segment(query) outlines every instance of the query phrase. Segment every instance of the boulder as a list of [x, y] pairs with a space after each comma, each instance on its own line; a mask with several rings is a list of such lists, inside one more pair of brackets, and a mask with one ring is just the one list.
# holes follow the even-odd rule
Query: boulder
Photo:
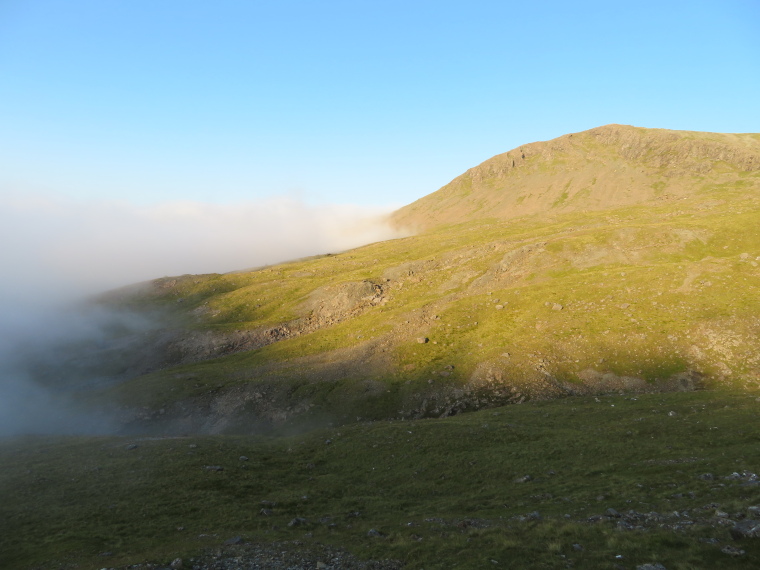
[[749, 519], [738, 522], [729, 532], [734, 540], [738, 540], [748, 538], [760, 538], [760, 520], [754, 520]]

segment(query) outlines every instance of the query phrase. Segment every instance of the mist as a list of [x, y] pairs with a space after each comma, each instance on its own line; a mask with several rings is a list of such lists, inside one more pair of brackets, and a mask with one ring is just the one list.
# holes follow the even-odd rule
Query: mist
[[228, 272], [322, 253], [335, 252], [399, 236], [383, 220], [392, 208], [376, 208], [345, 205], [309, 205], [295, 197], [275, 197], [258, 201], [224, 205], [193, 202], [170, 202], [146, 206], [114, 201], [91, 202], [40, 195], [10, 195], [0, 199], [0, 237], [4, 245], [0, 257], [7, 276], [0, 284], [2, 296], [29, 297], [30, 288], [49, 298], [70, 298], [149, 279], [172, 275]]
[[96, 344], [115, 326], [128, 333], [148, 330], [159, 325], [142, 316], [96, 309], [86, 303], [88, 297], [110, 289], [165, 276], [206, 273], [220, 273], [262, 266], [310, 255], [333, 253], [370, 243], [401, 236], [384, 221], [391, 208], [375, 208], [346, 205], [310, 205], [290, 195], [257, 201], [224, 205], [193, 202], [172, 202], [143, 206], [118, 201], [82, 201], [54, 196], [10, 193], [0, 198], [0, 265], [3, 269], [0, 291], [0, 436], [34, 433], [112, 433], [119, 427], [104, 413], [84, 412], [81, 403], [83, 391], [90, 388], [69, 379], [58, 386], [55, 374], [48, 374], [45, 382], [40, 382], [35, 370], [55, 371], [67, 356], [65, 346]]

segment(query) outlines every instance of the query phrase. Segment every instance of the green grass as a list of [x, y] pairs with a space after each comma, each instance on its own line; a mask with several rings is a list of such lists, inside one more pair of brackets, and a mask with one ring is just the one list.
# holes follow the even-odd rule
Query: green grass
[[[304, 304], [314, 290], [330, 285], [369, 280], [385, 287], [387, 303], [365, 309], [330, 326], [251, 351], [159, 371], [133, 379], [101, 394], [102, 398], [157, 410], [183, 398], [199, 398], [210, 391], [248, 384], [277, 385], [283, 394], [311, 394], [311, 402], [315, 414], [324, 415], [332, 405], [345, 407], [344, 417], [397, 418], [400, 408], [419, 407], [430, 391], [423, 385], [461, 387], [484, 365], [500, 368], [507, 387], [535, 383], [535, 396], [546, 395], [548, 388], [536, 364], [561, 383], [582, 383], [583, 371], [611, 372], [657, 382], [684, 370], [698, 370], [713, 381], [755, 385], [760, 381], [760, 324], [760, 273], [754, 257], [760, 256], [760, 216], [755, 199], [731, 186], [710, 187], [694, 198], [673, 204], [626, 207], [617, 210], [508, 221], [485, 220], [444, 226], [422, 235], [379, 243], [346, 252], [227, 275], [189, 276], [163, 280], [153, 293], [131, 301], [161, 308], [185, 328], [227, 333], [299, 322], [309, 316]], [[345, 361], [382, 342], [388, 357], [383, 369], [366, 368], [357, 360], [353, 373], [313, 387], [304, 372], [322, 362]], [[374, 414], [362, 395], [367, 380], [385, 385], [383, 401]], [[524, 246], [534, 244], [535, 250], [524, 256], [508, 257]], [[456, 370], [444, 381], [439, 373], [448, 364]], [[351, 394], [350, 403], [337, 399], [332, 393]], [[425, 336], [432, 342], [419, 346], [415, 338]], [[498, 298], [503, 310], [493, 309]]]
[[568, 191], [572, 183], [572, 178], [564, 185], [563, 191], [557, 199], [553, 204], [552, 207], [555, 208], [564, 204], [569, 196]]
[[[747, 554], [736, 559], [722, 553], [719, 547], [732, 543], [726, 527], [695, 524], [677, 531], [652, 525], [646, 530], [618, 530], [615, 520], [586, 521], [612, 507], [618, 511], [706, 513], [718, 508], [732, 514], [760, 503], [760, 488], [723, 478], [738, 470], [760, 471], [760, 439], [757, 429], [757, 393], [721, 390], [687, 393], [571, 398], [495, 409], [438, 420], [380, 422], [348, 426], [287, 438], [216, 436], [135, 439], [119, 437], [24, 438], [0, 442], [0, 566], [6, 569], [121, 566], [148, 560], [165, 564], [178, 556], [186, 558], [236, 535], [255, 541], [297, 540], [342, 546], [363, 558], [395, 558], [405, 562], [408, 568], [485, 568], [495, 563], [511, 568], [562, 568], [568, 560], [582, 568], [604, 568], [621, 561], [626, 568], [656, 560], [669, 568], [753, 568], [760, 562], [760, 545], [750, 540], [738, 544]], [[258, 514], [263, 500], [277, 502], [270, 517]], [[286, 526], [295, 516], [309, 519], [305, 527]], [[542, 520], [519, 520], [532, 511], [539, 511]], [[373, 527], [384, 534], [383, 539], [366, 536]], [[712, 482], [697, 478], [708, 471], [717, 477]], [[224, 472], [206, 470], [207, 465], [222, 465]], [[699, 538], [716, 538], [718, 545], [699, 542]], [[515, 480], [531, 474], [529, 483]]]

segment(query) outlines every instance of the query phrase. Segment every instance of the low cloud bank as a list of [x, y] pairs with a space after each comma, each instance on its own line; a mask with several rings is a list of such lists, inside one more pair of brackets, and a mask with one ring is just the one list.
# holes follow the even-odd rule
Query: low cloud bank
[[105, 419], [82, 415], [70, 394], [35, 382], [31, 370], [42, 360], [54, 358], [62, 341], [93, 342], [117, 321], [124, 326], [125, 315], [95, 315], [72, 309], [80, 299], [105, 290], [168, 275], [229, 272], [311, 255], [334, 252], [400, 236], [383, 221], [391, 210], [343, 205], [312, 206], [292, 197], [277, 197], [255, 202], [226, 205], [178, 202], [147, 206], [109, 201], [85, 202], [54, 197], [11, 194], [0, 198], [0, 266], [4, 277], [0, 281], [0, 435], [41, 432], [70, 433], [102, 432], [111, 430]]
[[170, 275], [225, 272], [279, 262], [309, 255], [339, 251], [399, 236], [383, 221], [391, 209], [336, 205], [313, 206], [291, 197], [277, 197], [255, 202], [226, 205], [180, 202], [143, 206], [114, 202], [82, 202], [39, 196], [11, 196], [0, 200], [0, 237], [4, 245], [0, 254], [0, 263], [11, 270], [0, 285], [2, 296], [28, 297], [30, 293], [59, 297], [64, 295], [90, 293], [139, 281]]
[[156, 324], [146, 317], [130, 313], [107, 310], [96, 306], [72, 303], [42, 306], [33, 309], [28, 306], [2, 307], [3, 318], [0, 322], [0, 437], [24, 434], [101, 434], [114, 432], [117, 427], [109, 410], [95, 410], [85, 407], [81, 390], [102, 387], [107, 379], [82, 376], [71, 377], [72, 363], [81, 365], [87, 359], [87, 350], [102, 346], [103, 340], [116, 329], [125, 334], [139, 334], [149, 331]]

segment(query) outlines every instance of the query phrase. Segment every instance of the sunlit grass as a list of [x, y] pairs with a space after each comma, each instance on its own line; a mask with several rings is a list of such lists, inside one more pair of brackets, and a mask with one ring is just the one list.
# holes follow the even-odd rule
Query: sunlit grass
[[[384, 303], [362, 309], [334, 323], [254, 350], [158, 371], [129, 381], [102, 395], [106, 399], [116, 396], [123, 404], [158, 409], [182, 398], [201, 397], [209, 391], [239, 385], [276, 385], [282, 394], [311, 394], [314, 414], [323, 416], [331, 405], [340, 407], [344, 419], [397, 417], [402, 409], [418, 408], [435, 387], [464, 385], [486, 368], [498, 369], [502, 385], [519, 388], [526, 397], [538, 397], [584, 381], [590, 371], [640, 378], [652, 384], [693, 369], [708, 382], [757, 385], [760, 326], [755, 315], [760, 314], [760, 212], [754, 199], [731, 186], [710, 188], [690, 200], [659, 206], [637, 206], [602, 212], [577, 213], [509, 221], [484, 220], [440, 227], [424, 235], [379, 243], [346, 252], [233, 274], [183, 277], [165, 280], [144, 302], [168, 310], [182, 326], [225, 333], [291, 324], [295, 329], [311, 315], [305, 303], [318, 288], [368, 280], [383, 286]], [[317, 387], [304, 371], [367, 355], [382, 354], [380, 368], [355, 364], [352, 375], [332, 378], [323, 370], [313, 376], [327, 381]], [[364, 394], [365, 381], [386, 384], [370, 397]], [[336, 394], [348, 395], [348, 401], [338, 401]], [[445, 376], [440, 375], [445, 366], [453, 366]]]

